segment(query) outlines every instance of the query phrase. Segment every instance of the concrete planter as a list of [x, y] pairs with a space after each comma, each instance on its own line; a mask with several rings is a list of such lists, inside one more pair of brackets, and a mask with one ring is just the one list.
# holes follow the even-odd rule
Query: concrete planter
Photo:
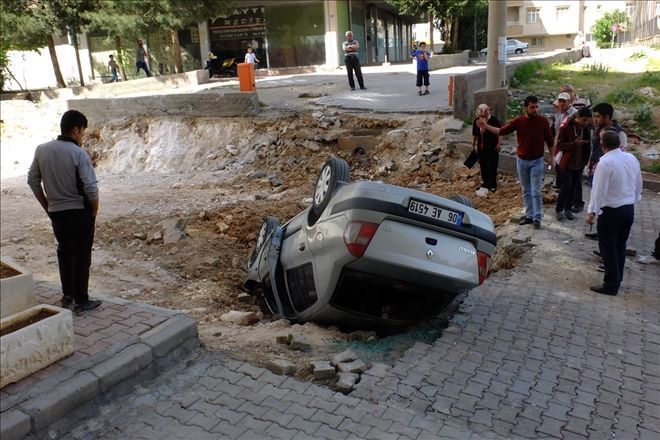
[[3, 273], [6, 271], [14, 273], [7, 277], [0, 278], [0, 319], [25, 310], [35, 305], [36, 303], [33, 291], [33, 277], [31, 273], [9, 258], [4, 256], [0, 258], [0, 262], [3, 266]]
[[74, 352], [74, 337], [72, 311], [49, 305], [38, 305], [0, 320], [0, 384], [0, 388], [17, 381], [33, 373]]

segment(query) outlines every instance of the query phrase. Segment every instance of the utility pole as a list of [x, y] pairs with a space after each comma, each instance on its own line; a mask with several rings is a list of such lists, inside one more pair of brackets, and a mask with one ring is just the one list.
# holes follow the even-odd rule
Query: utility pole
[[506, 86], [506, 20], [507, 2], [504, 0], [489, 0], [488, 11], [487, 65], [486, 90], [493, 90]]

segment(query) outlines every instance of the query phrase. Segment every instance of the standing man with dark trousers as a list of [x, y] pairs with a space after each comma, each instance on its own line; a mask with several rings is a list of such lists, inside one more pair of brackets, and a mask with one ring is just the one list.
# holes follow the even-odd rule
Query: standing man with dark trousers
[[355, 75], [357, 79], [360, 89], [366, 90], [363, 80], [359, 58], [359, 42], [353, 39], [353, 34], [350, 30], [345, 33], [346, 41], [343, 42], [342, 47], [345, 54], [345, 66], [346, 66], [349, 84], [351, 90], [355, 90], [355, 83], [353, 77], [353, 71], [355, 71]]
[[641, 200], [642, 180], [639, 161], [630, 153], [623, 152], [620, 148], [620, 138], [618, 132], [613, 129], [607, 129], [600, 132], [600, 145], [604, 154], [600, 159], [595, 172], [586, 222], [591, 225], [597, 215], [597, 225], [599, 249], [604, 265], [605, 271], [603, 284], [590, 287], [595, 292], [610, 295], [617, 295], [623, 276], [625, 257], [626, 244], [634, 219], [634, 204]]
[[81, 147], [87, 123], [86, 116], [75, 110], [69, 110], [63, 114], [60, 124], [61, 134], [56, 140], [38, 146], [35, 152], [34, 159], [28, 173], [28, 184], [41, 205], [51, 219], [53, 230], [58, 243], [57, 250], [58, 262], [63, 293], [62, 306], [69, 307], [75, 302], [74, 311], [78, 313], [94, 309], [100, 305], [101, 301], [88, 299], [88, 283], [96, 215], [99, 207], [99, 193], [95, 173], [89, 156]]

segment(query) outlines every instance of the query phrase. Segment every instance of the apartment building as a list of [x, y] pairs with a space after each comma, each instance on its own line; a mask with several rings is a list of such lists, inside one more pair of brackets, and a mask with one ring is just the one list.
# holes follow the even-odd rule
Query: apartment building
[[[521, 40], [529, 43], [530, 52], [546, 51], [569, 48], [573, 47], [575, 37], [581, 32], [587, 42], [591, 42], [591, 31], [593, 24], [607, 12], [618, 10], [626, 11], [635, 27], [636, 22], [642, 23], [654, 18], [657, 20], [660, 8], [660, 2], [652, 0], [622, 1], [613, 0], [507, 0], [507, 36]], [[622, 35], [622, 40], [632, 39], [632, 29], [629, 35]], [[659, 33], [656, 26], [651, 35]]]

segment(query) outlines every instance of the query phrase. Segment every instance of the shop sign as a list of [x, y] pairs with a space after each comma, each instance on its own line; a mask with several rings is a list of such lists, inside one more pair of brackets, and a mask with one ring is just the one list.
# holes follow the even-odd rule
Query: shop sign
[[245, 7], [236, 8], [230, 15], [218, 17], [210, 23], [209, 30], [213, 37], [224, 39], [237, 39], [250, 37], [252, 38], [265, 36], [265, 27], [266, 23], [265, 16], [265, 7], [261, 6]]

